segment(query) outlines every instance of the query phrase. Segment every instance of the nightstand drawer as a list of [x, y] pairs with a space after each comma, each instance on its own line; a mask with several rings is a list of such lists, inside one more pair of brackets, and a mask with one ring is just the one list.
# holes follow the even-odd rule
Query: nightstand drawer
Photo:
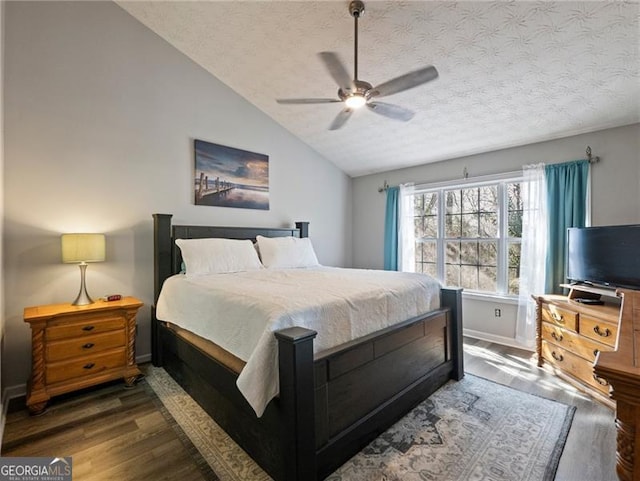
[[83, 336], [88, 336], [99, 333], [115, 330], [120, 330], [124, 329], [126, 322], [122, 316], [114, 316], [104, 317], [99, 318], [95, 317], [89, 317], [78, 321], [70, 322], [64, 322], [56, 326], [54, 320], [46, 329], [46, 340], [49, 341], [61, 339], [66, 339]]
[[84, 337], [79, 337], [67, 340], [52, 341], [46, 344], [46, 353], [45, 358], [47, 362], [59, 361], [61, 360], [90, 355], [94, 353], [125, 346], [126, 342], [126, 337], [125, 330], [120, 330], [107, 332]]
[[94, 375], [106, 370], [124, 366], [126, 363], [126, 348], [122, 348], [93, 356], [88, 356], [72, 361], [53, 363], [48, 364], [46, 368], [46, 382], [49, 384], [84, 376]]
[[617, 336], [618, 326], [616, 325], [582, 315], [580, 321], [580, 333], [584, 336], [597, 341], [608, 345], [612, 347], [615, 347]]
[[587, 339], [574, 332], [567, 330], [543, 321], [541, 328], [542, 339], [557, 346], [561, 347], [591, 362], [594, 362], [597, 352], [602, 351], [612, 351], [611, 347], [607, 345]]
[[578, 314], [575, 312], [563, 309], [555, 305], [544, 303], [541, 308], [542, 320], [559, 326], [572, 331], [577, 331], [578, 321]]

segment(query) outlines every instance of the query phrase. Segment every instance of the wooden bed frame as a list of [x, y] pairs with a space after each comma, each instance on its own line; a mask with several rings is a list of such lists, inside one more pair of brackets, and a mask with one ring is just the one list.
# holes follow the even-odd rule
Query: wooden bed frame
[[[274, 333], [278, 341], [280, 392], [268, 405], [262, 417], [258, 418], [236, 386], [237, 374], [193, 345], [180, 338], [155, 317], [155, 302], [152, 308], [152, 361], [155, 366], [162, 366], [263, 469], [277, 481], [307, 481], [324, 479], [400, 418], [450, 379], [460, 380], [463, 376], [461, 288], [441, 290], [441, 308], [329, 350], [314, 355], [313, 342], [316, 332], [302, 327], [292, 327]], [[289, 236], [308, 237], [308, 222], [298, 222], [295, 229], [244, 228], [171, 225], [171, 214], [154, 214], [154, 292], [156, 304], [164, 279], [180, 271], [181, 259], [175, 239], [219, 237], [238, 239], [254, 239], [258, 235], [273, 237]]]

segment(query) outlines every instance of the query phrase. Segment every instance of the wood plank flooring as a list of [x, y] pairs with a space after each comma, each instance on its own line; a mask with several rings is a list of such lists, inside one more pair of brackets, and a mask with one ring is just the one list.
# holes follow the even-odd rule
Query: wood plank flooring
[[41, 416], [31, 417], [25, 408], [7, 415], [2, 447], [1, 456], [72, 456], [73, 481], [131, 480], [171, 480], [200, 481], [208, 479], [199, 469], [189, 452], [152, 399], [140, 385], [130, 389], [123, 389], [123, 383], [111, 384], [81, 393], [54, 399], [49, 405], [47, 411]]
[[[200, 470], [184, 445], [153, 401], [140, 386], [125, 391], [120, 382], [77, 394], [72, 394], [53, 399], [44, 415], [31, 418], [25, 408], [8, 414], [1, 452], [3, 456], [73, 456], [74, 481], [131, 480], [205, 480], [208, 476]], [[537, 367], [531, 352], [466, 338], [465, 343], [465, 371], [527, 392], [576, 406], [577, 410], [565, 449], [559, 465], [556, 481], [616, 481], [615, 468], [615, 440], [614, 413], [608, 408], [594, 401], [545, 370]]]

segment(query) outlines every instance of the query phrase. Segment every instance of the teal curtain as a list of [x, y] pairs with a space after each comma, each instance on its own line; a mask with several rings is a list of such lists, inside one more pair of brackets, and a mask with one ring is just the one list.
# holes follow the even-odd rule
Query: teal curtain
[[399, 221], [398, 211], [399, 191], [399, 187], [389, 187], [386, 192], [386, 209], [385, 220], [384, 243], [384, 270], [398, 271], [398, 243]]
[[562, 293], [562, 289], [558, 285], [565, 282], [566, 236], [568, 227], [584, 227], [586, 222], [587, 208], [587, 197], [589, 166], [588, 160], [580, 160], [559, 164], [545, 165], [545, 177], [547, 188], [548, 235], [545, 281], [545, 293]]

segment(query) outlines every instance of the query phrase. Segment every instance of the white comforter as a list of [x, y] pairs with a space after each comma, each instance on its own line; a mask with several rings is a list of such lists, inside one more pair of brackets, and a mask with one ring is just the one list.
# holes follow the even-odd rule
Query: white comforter
[[247, 363], [236, 381], [238, 387], [258, 416], [262, 415], [267, 403], [279, 393], [278, 375], [277, 342], [272, 332], [296, 325], [318, 331], [314, 345], [315, 353], [333, 347], [434, 309], [440, 306], [440, 285], [435, 279], [421, 274], [368, 270], [319, 267], [302, 269], [268, 269], [230, 274], [217, 274], [199, 277], [173, 276], [165, 281], [157, 305], [156, 314], [158, 319], [169, 321], [202, 337], [209, 339]]

